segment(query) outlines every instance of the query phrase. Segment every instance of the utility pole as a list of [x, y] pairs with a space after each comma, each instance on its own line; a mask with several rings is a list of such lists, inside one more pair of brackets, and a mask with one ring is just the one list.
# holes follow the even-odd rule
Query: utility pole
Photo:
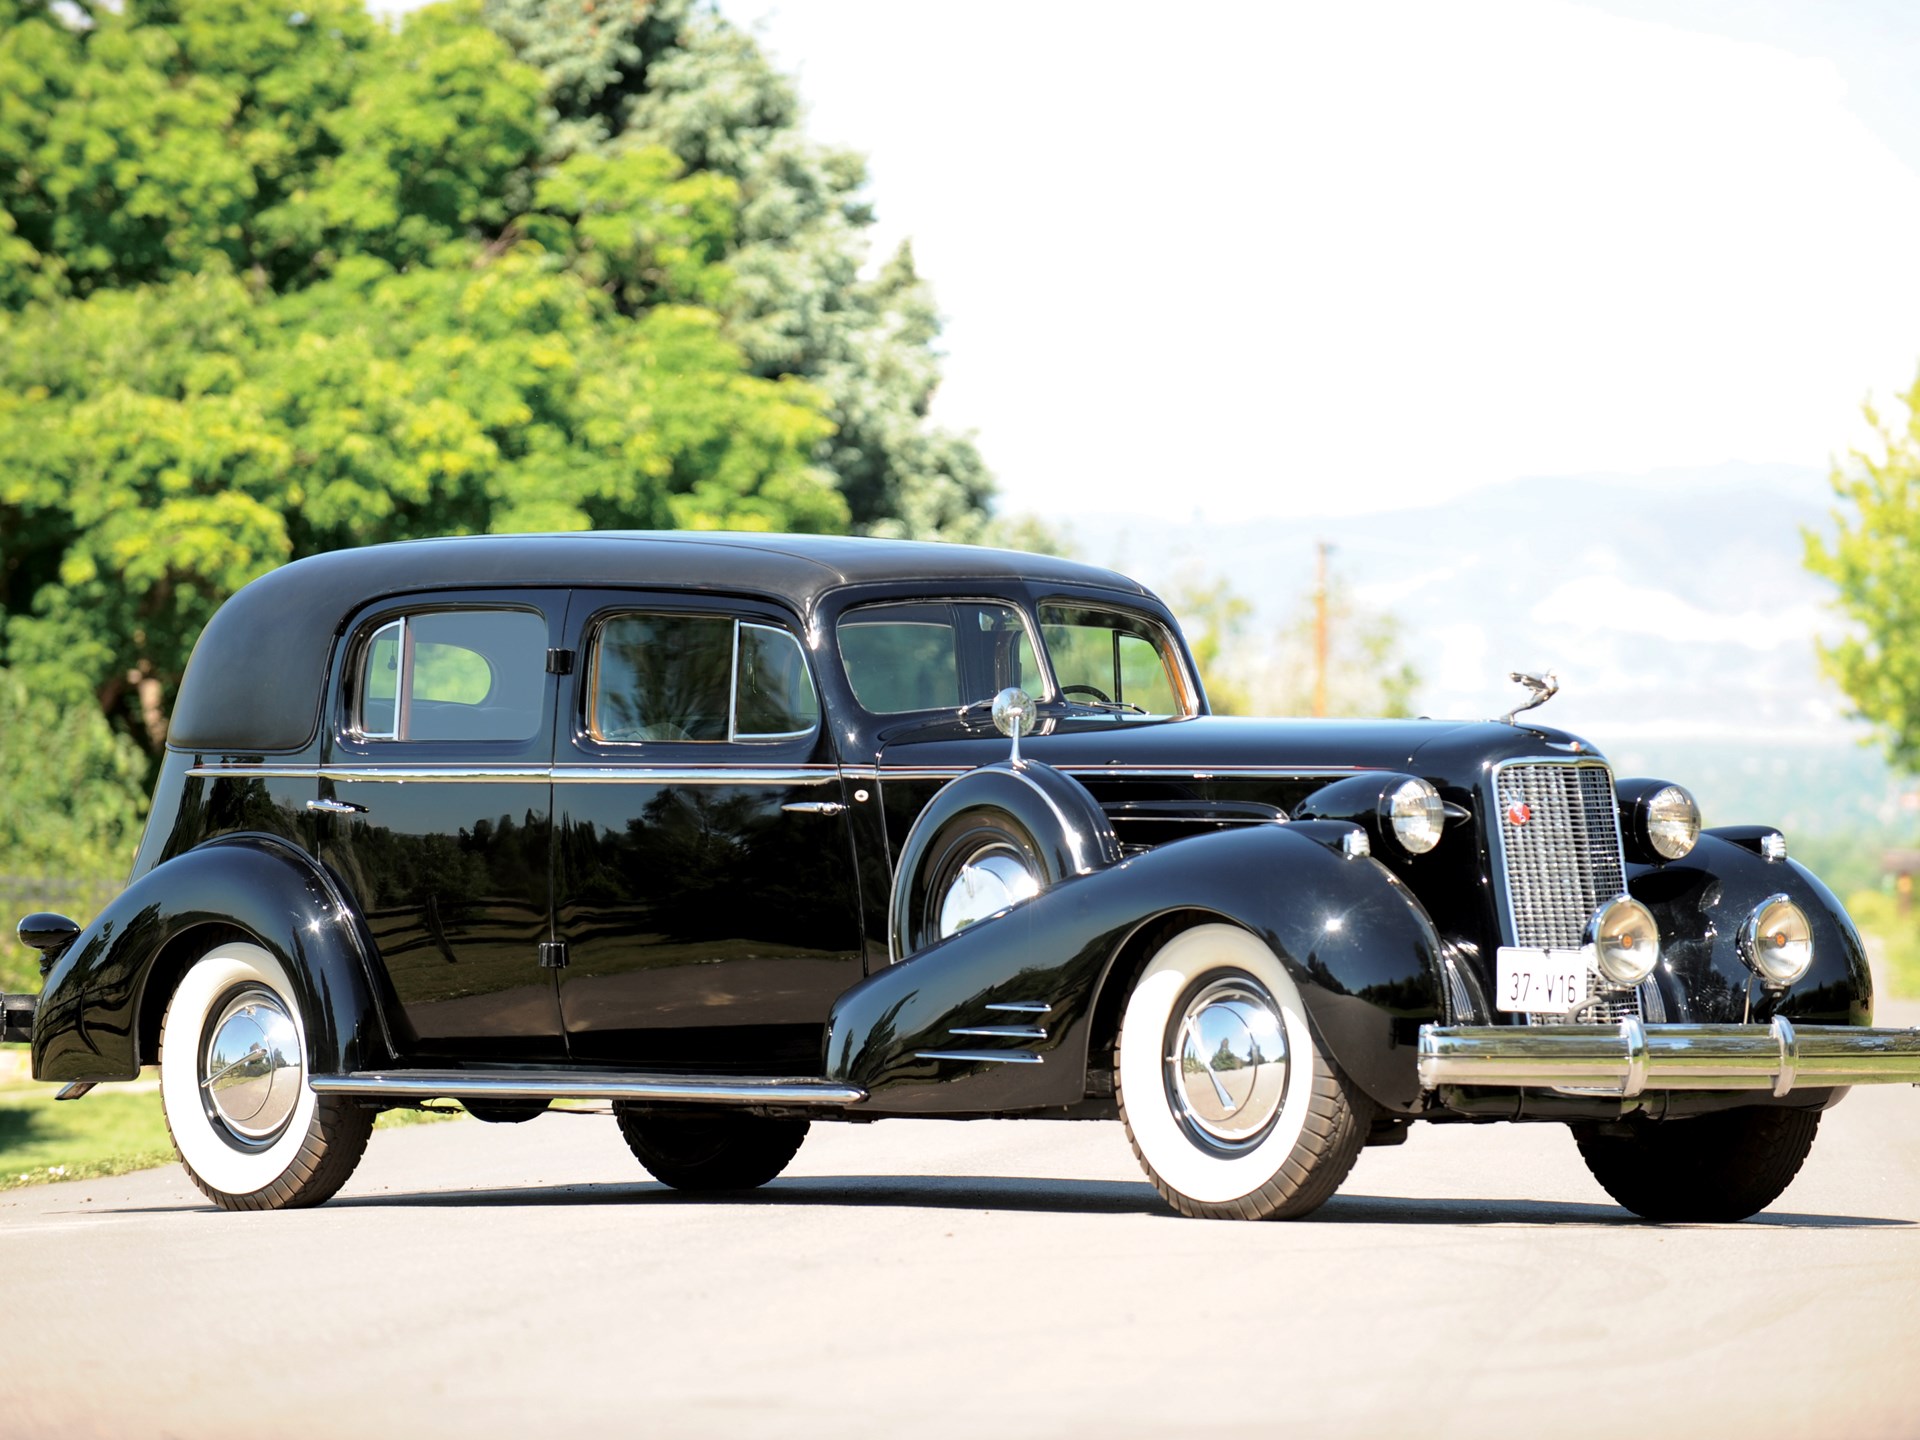
[[1315, 596], [1316, 621], [1315, 626], [1315, 664], [1313, 713], [1316, 718], [1324, 718], [1327, 713], [1327, 682], [1329, 638], [1328, 631], [1328, 557], [1331, 546], [1323, 540], [1317, 542], [1317, 574]]

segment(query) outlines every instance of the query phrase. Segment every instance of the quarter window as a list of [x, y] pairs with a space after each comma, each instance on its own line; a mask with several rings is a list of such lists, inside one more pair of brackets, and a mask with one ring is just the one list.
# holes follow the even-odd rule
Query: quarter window
[[524, 741], [542, 730], [547, 689], [545, 675], [546, 621], [534, 613], [508, 610], [432, 611], [394, 619], [381, 626], [364, 646], [356, 680], [356, 731], [364, 739], [411, 741]]
[[593, 648], [587, 724], [594, 739], [612, 743], [660, 741], [763, 741], [811, 735], [818, 722], [818, 700], [804, 654], [795, 636], [778, 627], [715, 616], [635, 613], [614, 617], [600, 625]]

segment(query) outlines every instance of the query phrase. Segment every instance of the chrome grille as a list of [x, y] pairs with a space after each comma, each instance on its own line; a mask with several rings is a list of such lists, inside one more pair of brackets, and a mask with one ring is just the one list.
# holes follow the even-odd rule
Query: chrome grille
[[[1511, 762], [1496, 771], [1497, 814], [1494, 827], [1501, 846], [1514, 945], [1560, 950], [1578, 949], [1583, 943], [1586, 925], [1600, 905], [1625, 891], [1625, 875], [1612, 775], [1604, 762]], [[1628, 1016], [1647, 1018], [1642, 994], [1612, 987], [1590, 971], [1590, 993], [1596, 998], [1576, 1017], [1579, 1023], [1611, 1023]], [[1567, 1016], [1529, 1015], [1531, 1023], [1565, 1023]], [[1518, 808], [1524, 807], [1525, 823], [1514, 822]]]
[[[1518, 946], [1573, 950], [1582, 944], [1585, 926], [1599, 905], [1624, 892], [1624, 870], [1611, 773], [1603, 763], [1519, 763], [1505, 765], [1496, 772], [1498, 813], [1495, 819], [1504, 861], [1508, 905]], [[1515, 824], [1516, 810], [1522, 807], [1526, 823]]]

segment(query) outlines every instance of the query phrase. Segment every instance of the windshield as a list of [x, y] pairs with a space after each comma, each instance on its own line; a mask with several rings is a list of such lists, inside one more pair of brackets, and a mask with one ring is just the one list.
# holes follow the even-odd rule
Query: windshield
[[987, 701], [1001, 689], [1015, 685], [1042, 699], [1060, 700], [1088, 712], [1125, 716], [1176, 716], [1194, 713], [1169, 633], [1160, 623], [1129, 613], [1076, 604], [1050, 603], [1039, 608], [1040, 628], [1056, 685], [1051, 689], [1035, 656], [1028, 623], [1019, 608], [1002, 601], [938, 599], [868, 605], [849, 610], [837, 626], [838, 645], [849, 682], [861, 706], [875, 715], [958, 708]]

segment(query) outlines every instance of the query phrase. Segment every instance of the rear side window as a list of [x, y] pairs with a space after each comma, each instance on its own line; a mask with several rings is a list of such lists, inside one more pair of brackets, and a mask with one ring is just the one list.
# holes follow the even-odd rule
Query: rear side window
[[818, 723], [819, 701], [798, 639], [782, 628], [717, 616], [633, 613], [603, 621], [593, 642], [587, 724], [593, 738], [608, 743], [762, 741], [811, 735]]
[[507, 610], [432, 611], [391, 620], [374, 632], [362, 651], [356, 675], [355, 730], [364, 739], [408, 741], [524, 741], [541, 733], [546, 694], [545, 661], [547, 630], [545, 619], [531, 612]]

